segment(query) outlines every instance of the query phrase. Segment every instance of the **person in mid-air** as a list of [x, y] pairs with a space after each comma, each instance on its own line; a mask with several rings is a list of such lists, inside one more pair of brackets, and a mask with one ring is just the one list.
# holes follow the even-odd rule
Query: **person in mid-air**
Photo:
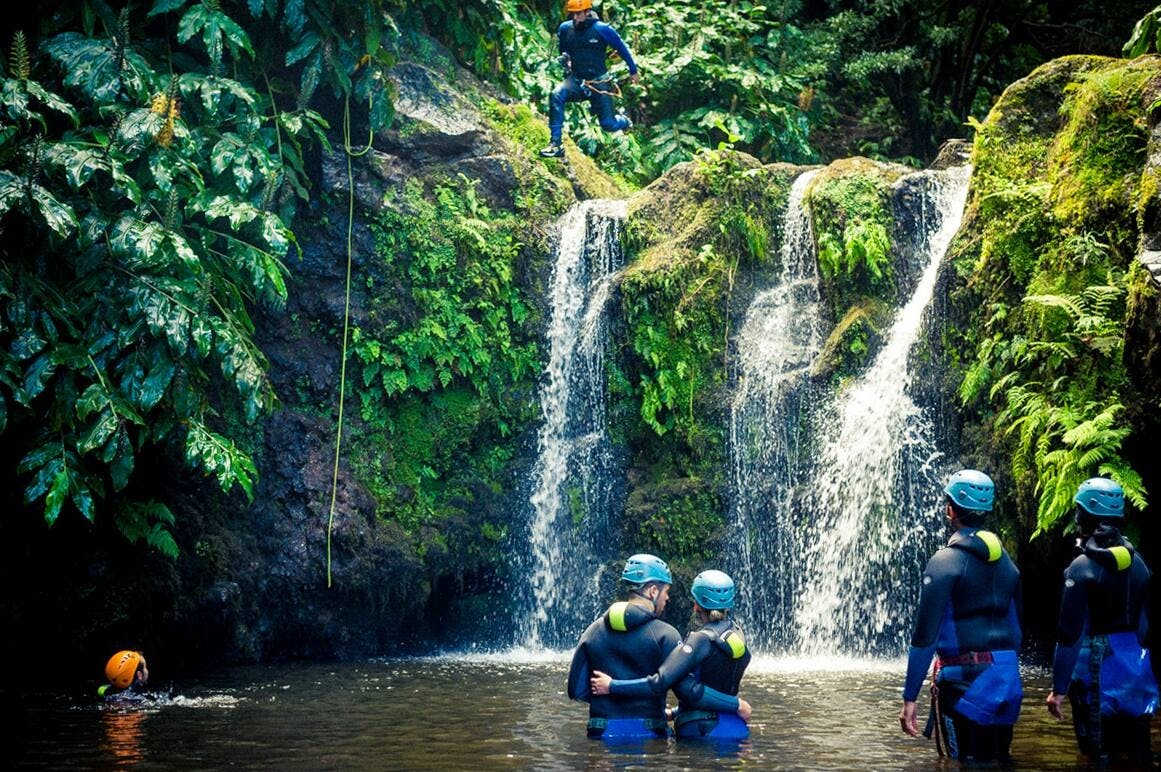
[[605, 131], [614, 132], [629, 130], [633, 123], [624, 114], [614, 114], [613, 97], [616, 87], [607, 73], [606, 54], [610, 47], [626, 62], [632, 82], [638, 80], [638, 68], [627, 46], [612, 26], [599, 20], [592, 7], [592, 0], [568, 0], [566, 9], [569, 19], [561, 24], [557, 32], [559, 50], [567, 71], [565, 79], [551, 95], [549, 109], [550, 144], [539, 152], [544, 157], [563, 157], [562, 135], [565, 105], [569, 102], [588, 100], [592, 111]]

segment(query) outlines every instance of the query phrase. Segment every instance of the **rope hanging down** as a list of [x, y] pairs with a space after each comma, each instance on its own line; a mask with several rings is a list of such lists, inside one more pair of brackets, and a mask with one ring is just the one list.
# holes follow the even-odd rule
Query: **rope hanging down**
[[[347, 169], [348, 197], [347, 254], [345, 284], [344, 314], [342, 336], [339, 393], [332, 484], [327, 530], [326, 550], [327, 554], [327, 588], [332, 587], [332, 536], [337, 494], [343, 421], [350, 312], [351, 282], [353, 258], [354, 184], [352, 158], [364, 155], [372, 148], [373, 132], [369, 127], [368, 142], [364, 148], [356, 150], [351, 147], [350, 98], [348, 93], [344, 105], [343, 135]], [[369, 97], [369, 111], [372, 103]]]

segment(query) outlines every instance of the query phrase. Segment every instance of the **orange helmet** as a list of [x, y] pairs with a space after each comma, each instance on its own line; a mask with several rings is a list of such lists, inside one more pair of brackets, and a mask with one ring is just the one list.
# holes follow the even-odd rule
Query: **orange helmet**
[[567, 0], [566, 7], [566, 13], [570, 14], [590, 10], [592, 7], [592, 0]]
[[119, 689], [126, 689], [133, 683], [134, 677], [139, 667], [145, 665], [145, 659], [140, 652], [125, 650], [116, 653], [108, 661], [105, 668], [105, 674], [110, 683]]

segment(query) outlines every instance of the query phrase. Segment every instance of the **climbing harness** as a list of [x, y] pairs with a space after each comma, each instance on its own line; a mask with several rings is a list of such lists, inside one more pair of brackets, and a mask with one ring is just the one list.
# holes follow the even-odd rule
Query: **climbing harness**
[[[579, 81], [582, 91], [586, 97], [592, 92], [609, 96], [615, 98], [619, 98], [622, 94], [619, 84], [607, 72], [603, 77], [594, 80], [584, 79]], [[597, 86], [611, 87], [611, 90], [603, 90]]]
[[[353, 258], [354, 186], [352, 158], [364, 155], [371, 149], [373, 138], [373, 131], [369, 128], [368, 142], [364, 148], [357, 150], [351, 147], [350, 98], [348, 93], [344, 106], [344, 150], [346, 157], [348, 188], [347, 260], [346, 265], [344, 311], [342, 338], [338, 408], [331, 494], [327, 530], [326, 550], [327, 554], [327, 588], [332, 587], [332, 538], [334, 517], [336, 504], [343, 420], [350, 314], [351, 282]], [[369, 97], [369, 111], [372, 105]]]

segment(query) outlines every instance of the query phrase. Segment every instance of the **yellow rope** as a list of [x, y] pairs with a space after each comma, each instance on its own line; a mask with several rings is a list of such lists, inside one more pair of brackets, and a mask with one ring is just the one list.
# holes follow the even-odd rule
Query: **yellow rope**
[[337, 494], [345, 395], [346, 367], [348, 347], [352, 267], [353, 259], [354, 184], [352, 158], [364, 155], [371, 149], [374, 134], [370, 128], [367, 145], [360, 150], [354, 150], [351, 145], [350, 136], [351, 129], [350, 122], [349, 95], [347, 95], [344, 107], [344, 149], [346, 156], [348, 188], [347, 262], [346, 267], [344, 313], [342, 337], [339, 395], [331, 496], [327, 529], [327, 588], [332, 587], [332, 536]]

